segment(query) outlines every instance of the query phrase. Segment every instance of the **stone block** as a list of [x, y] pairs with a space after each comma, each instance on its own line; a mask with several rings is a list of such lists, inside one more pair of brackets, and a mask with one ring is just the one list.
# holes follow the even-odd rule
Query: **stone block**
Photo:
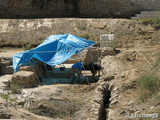
[[12, 64], [12, 60], [9, 58], [1, 58], [0, 61], [0, 66], [8, 66]]
[[13, 68], [10, 64], [10, 66], [1, 66], [0, 69], [0, 74], [13, 74]]
[[12, 82], [21, 86], [26, 87], [24, 88], [29, 87], [34, 87], [38, 85], [38, 82], [35, 75], [32, 71], [18, 71], [17, 73], [13, 74], [12, 79], [11, 77], [11, 82]]

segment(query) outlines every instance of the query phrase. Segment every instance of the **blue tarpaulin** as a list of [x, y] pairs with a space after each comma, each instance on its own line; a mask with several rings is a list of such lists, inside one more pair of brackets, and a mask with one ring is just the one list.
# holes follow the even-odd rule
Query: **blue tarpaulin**
[[14, 56], [13, 57], [13, 64], [14, 72], [17, 72], [18, 70], [19, 65], [26, 65], [27, 62], [32, 60], [34, 58], [39, 60], [51, 66], [57, 65], [62, 63], [66, 61], [68, 59], [74, 54], [76, 53], [76, 54], [80, 52], [84, 49], [95, 44], [95, 42], [70, 34], [62, 34], [60, 35], [53, 35], [49, 36], [46, 40], [35, 48], [34, 49], [19, 53]]

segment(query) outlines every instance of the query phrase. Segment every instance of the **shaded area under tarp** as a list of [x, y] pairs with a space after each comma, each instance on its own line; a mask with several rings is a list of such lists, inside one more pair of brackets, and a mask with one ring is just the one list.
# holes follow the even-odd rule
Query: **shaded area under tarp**
[[[46, 71], [46, 73], [47, 77], [43, 79], [41, 84], [43, 85], [56, 84], [70, 84], [71, 82], [71, 78], [67, 78], [67, 73], [70, 68], [64, 68], [62, 69], [61, 67], [57, 68], [59, 67], [55, 68], [52, 70], [50, 70]], [[83, 74], [82, 72], [82, 77], [80, 81], [81, 84], [84, 84], [90, 82], [88, 83], [97, 82], [99, 80], [99, 76], [95, 76], [94, 80], [92, 80], [92, 73], [91, 75], [90, 71], [86, 71], [90, 73], [90, 76], [89, 74], [85, 75], [85, 71]], [[79, 82], [76, 80], [75, 79], [74, 84], [76, 84]]]
[[[44, 85], [57, 84], [71, 84], [71, 79], [65, 78], [46, 78], [42, 80], [44, 81], [40, 84]], [[98, 76], [95, 76], [95, 80], [92, 80], [92, 76], [85, 76], [88, 78], [90, 84], [91, 83], [96, 82], [100, 79], [99, 78]], [[87, 80], [85, 80], [80, 84], [87, 84]], [[75, 81], [74, 84], [79, 84], [79, 83]]]

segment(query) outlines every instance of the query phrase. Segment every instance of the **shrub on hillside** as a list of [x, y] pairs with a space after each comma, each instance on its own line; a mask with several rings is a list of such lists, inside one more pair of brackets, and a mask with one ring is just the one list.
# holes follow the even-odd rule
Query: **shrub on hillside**
[[154, 73], [149, 73], [151, 74], [145, 74], [141, 76], [137, 79], [137, 85], [139, 89], [140, 95], [139, 99], [140, 99], [141, 102], [143, 102], [147, 100], [153, 96], [158, 90], [160, 87], [160, 78], [155, 75]]
[[84, 35], [80, 35], [80, 37], [87, 39], [90, 39], [90, 35], [88, 34], [82, 34]]
[[20, 94], [22, 91], [22, 89], [19, 85], [12, 83], [10, 87], [11, 94]]
[[160, 17], [155, 17], [157, 18], [151, 18], [143, 19], [139, 19], [142, 23], [142, 24], [146, 25], [150, 25], [149, 24], [157, 30], [160, 29]]

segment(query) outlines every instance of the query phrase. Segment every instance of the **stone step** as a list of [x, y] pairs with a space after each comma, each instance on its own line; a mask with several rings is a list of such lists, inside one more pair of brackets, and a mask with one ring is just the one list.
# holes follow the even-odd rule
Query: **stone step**
[[146, 18], [150, 17], [148, 18], [153, 17], [159, 17], [156, 15], [149, 14], [147, 15], [137, 14], [136, 17], [143, 17], [141, 18], [148, 17]]
[[141, 14], [146, 15], [152, 14], [153, 15], [160, 15], [160, 11], [141, 11]]
[[146, 19], [153, 18], [157, 18], [152, 16], [153, 17], [149, 16], [151, 17], [142, 16], [138, 16], [140, 17], [131, 17], [131, 19]]
[[13, 75], [1, 75], [0, 78], [0, 92], [4, 90], [3, 89], [7, 86], [7, 82], [10, 81], [10, 80], [12, 76]]
[[141, 13], [140, 14], [136, 14], [133, 18], [132, 16], [131, 19], [139, 19], [152, 18], [160, 17], [160, 11], [141, 11]]
[[155, 15], [136, 15], [137, 18], [157, 18], [157, 16]]

